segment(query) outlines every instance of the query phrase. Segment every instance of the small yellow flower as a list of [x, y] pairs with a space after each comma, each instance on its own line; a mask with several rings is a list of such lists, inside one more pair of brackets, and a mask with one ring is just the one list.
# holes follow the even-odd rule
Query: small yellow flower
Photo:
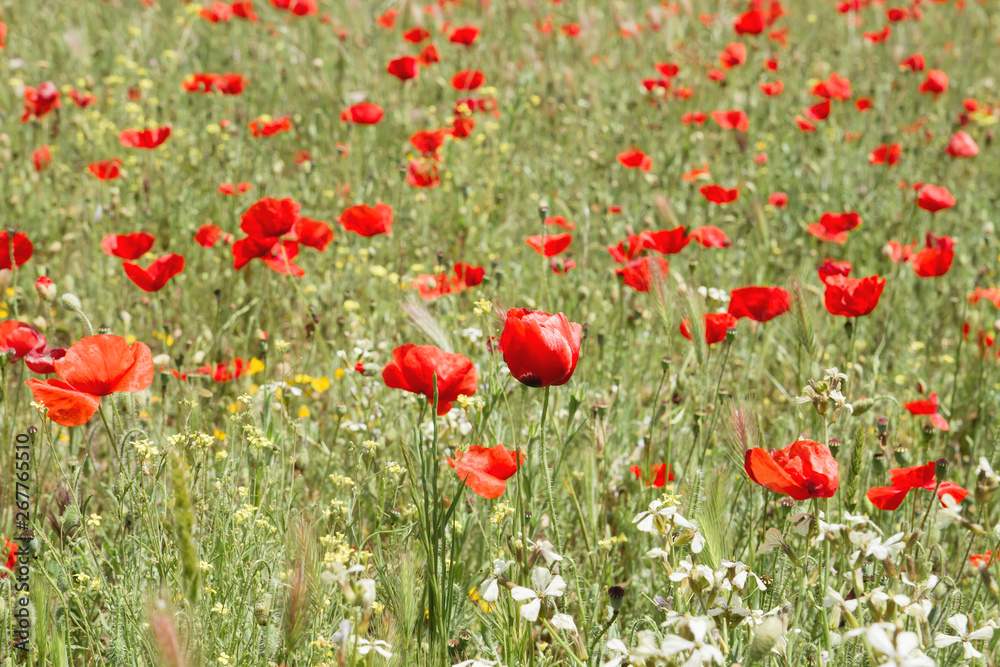
[[99, 514], [92, 513], [86, 523], [90, 526], [96, 527], [100, 527], [102, 518]]

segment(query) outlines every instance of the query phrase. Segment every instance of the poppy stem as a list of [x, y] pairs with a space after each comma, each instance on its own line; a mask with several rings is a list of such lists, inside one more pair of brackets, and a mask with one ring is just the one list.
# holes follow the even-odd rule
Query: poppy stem
[[552, 476], [549, 465], [548, 456], [548, 449], [546, 435], [546, 424], [548, 413], [549, 398], [550, 386], [544, 386], [543, 403], [540, 430], [540, 444], [546, 481], [547, 501], [555, 539], [558, 552], [562, 555], [563, 550], [562, 545], [562, 539], [559, 531], [557, 515], [554, 499], [552, 480]]

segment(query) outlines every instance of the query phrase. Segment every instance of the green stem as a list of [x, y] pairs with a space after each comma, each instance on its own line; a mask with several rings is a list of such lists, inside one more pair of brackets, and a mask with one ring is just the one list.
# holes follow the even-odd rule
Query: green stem
[[549, 398], [550, 386], [545, 386], [543, 396], [543, 403], [540, 432], [541, 436], [540, 444], [543, 460], [543, 468], [545, 472], [546, 483], [547, 501], [555, 539], [557, 551], [562, 555], [563, 551], [562, 544], [562, 540], [558, 525], [558, 521], [554, 497], [551, 471], [549, 466], [547, 441], [546, 434], [546, 424], [548, 413]]

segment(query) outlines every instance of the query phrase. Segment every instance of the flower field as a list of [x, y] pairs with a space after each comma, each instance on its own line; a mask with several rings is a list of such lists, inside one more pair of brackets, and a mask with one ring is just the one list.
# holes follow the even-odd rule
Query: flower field
[[1000, 210], [1000, 5], [994, 0], [268, 0], [41, 0], [37, 5], [0, 0], [0, 468], [0, 666], [333, 667], [368, 665], [495, 667], [995, 665], [1000, 658], [1000, 281], [996, 210]]

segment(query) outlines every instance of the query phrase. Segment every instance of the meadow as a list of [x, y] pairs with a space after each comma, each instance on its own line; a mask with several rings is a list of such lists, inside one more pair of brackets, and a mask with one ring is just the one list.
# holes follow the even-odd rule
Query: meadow
[[426, 0], [41, 0], [34, 4], [0, 0], [0, 430], [0, 537], [0, 665], [191, 667], [398, 665], [645, 667], [673, 665], [871, 666], [996, 665], [1000, 638], [1000, 507], [998, 238], [1000, 5], [994, 0]]

